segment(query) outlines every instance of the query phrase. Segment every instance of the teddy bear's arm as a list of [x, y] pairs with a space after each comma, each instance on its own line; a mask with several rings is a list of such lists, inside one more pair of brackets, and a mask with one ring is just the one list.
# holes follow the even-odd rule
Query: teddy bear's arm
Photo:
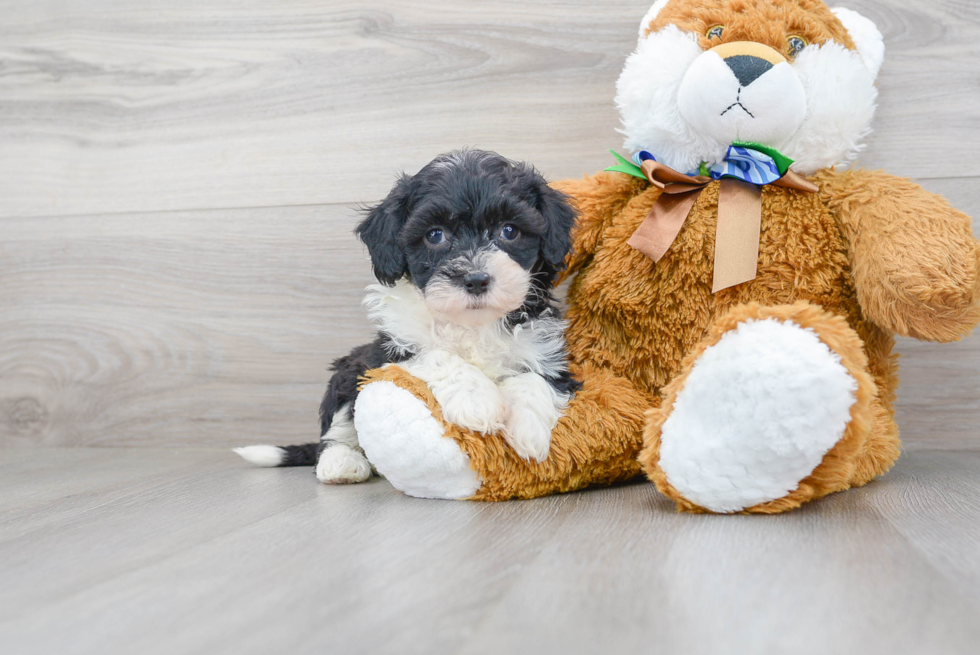
[[882, 327], [903, 336], [942, 342], [957, 340], [972, 330], [980, 321], [980, 244], [973, 235], [970, 218], [949, 205], [946, 200], [925, 190], [910, 180], [870, 171], [858, 170], [842, 173], [824, 172], [815, 177], [823, 198], [840, 222], [849, 246], [852, 269], [859, 300], [866, 317]]
[[618, 172], [601, 172], [591, 176], [555, 182], [552, 186], [572, 198], [578, 212], [577, 222], [573, 232], [572, 250], [567, 260], [567, 269], [561, 273], [559, 282], [572, 275], [588, 262], [598, 247], [602, 234], [616, 215], [633, 196], [648, 186], [647, 181]]

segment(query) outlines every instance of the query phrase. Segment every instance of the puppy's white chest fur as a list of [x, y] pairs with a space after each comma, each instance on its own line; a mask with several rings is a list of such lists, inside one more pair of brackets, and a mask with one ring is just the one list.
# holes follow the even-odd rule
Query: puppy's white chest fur
[[503, 319], [488, 324], [476, 326], [459, 324], [433, 314], [426, 305], [421, 292], [408, 281], [401, 280], [392, 287], [373, 285], [368, 287], [364, 303], [369, 317], [379, 330], [390, 336], [392, 346], [402, 355], [407, 355], [411, 361], [434, 351], [448, 352], [477, 368], [495, 382], [526, 372], [533, 372], [544, 377], [558, 377], [565, 368], [565, 354], [563, 338], [564, 321], [550, 315], [510, 328]]
[[519, 455], [526, 459], [545, 460], [550, 448], [551, 434], [569, 400], [568, 396], [558, 392], [546, 378], [557, 378], [565, 371], [564, 322], [555, 316], [546, 316], [511, 327], [504, 319], [482, 326], [462, 325], [437, 316], [429, 310], [420, 291], [409, 282], [402, 280], [392, 287], [373, 285], [368, 288], [364, 303], [370, 318], [390, 339], [392, 348], [407, 359], [398, 364], [426, 383], [439, 403], [446, 421], [485, 434], [500, 432]]

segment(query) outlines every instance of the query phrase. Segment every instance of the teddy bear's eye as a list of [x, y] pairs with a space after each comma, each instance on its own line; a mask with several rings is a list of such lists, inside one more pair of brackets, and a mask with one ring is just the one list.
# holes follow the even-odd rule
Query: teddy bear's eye
[[706, 33], [706, 38], [710, 39], [715, 38], [721, 39], [724, 31], [724, 27], [720, 25], [717, 25], [710, 28]]
[[790, 58], [795, 58], [809, 43], [802, 37], [796, 35], [792, 35], [787, 38], [788, 46], [788, 50]]

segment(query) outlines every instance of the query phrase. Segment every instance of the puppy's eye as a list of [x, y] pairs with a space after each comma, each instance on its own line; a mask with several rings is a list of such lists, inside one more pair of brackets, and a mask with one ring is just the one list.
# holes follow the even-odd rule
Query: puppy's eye
[[788, 53], [791, 58], [795, 58], [803, 49], [807, 47], [808, 43], [804, 38], [796, 35], [792, 35], [787, 38], [788, 48]]
[[425, 239], [428, 244], [433, 246], [440, 245], [446, 242], [447, 236], [444, 230], [440, 228], [431, 229], [426, 235]]
[[706, 38], [711, 39], [715, 38], [720, 39], [724, 32], [724, 26], [717, 25], [710, 28], [706, 33]]
[[518, 228], [511, 224], [504, 224], [500, 230], [500, 239], [506, 241], [512, 241], [516, 239], [520, 236], [520, 232]]

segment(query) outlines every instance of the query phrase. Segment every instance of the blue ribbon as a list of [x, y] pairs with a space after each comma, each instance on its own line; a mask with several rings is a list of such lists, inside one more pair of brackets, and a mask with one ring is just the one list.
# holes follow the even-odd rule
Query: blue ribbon
[[[780, 179], [783, 175], [775, 158], [768, 154], [745, 146], [731, 145], [723, 161], [708, 167], [707, 174], [714, 180], [719, 180], [725, 178], [732, 178], [760, 186], [770, 184]], [[645, 160], [658, 161], [649, 151], [642, 150], [634, 154], [633, 160], [640, 167]], [[696, 176], [706, 173], [702, 169], [687, 173], [692, 176]]]

